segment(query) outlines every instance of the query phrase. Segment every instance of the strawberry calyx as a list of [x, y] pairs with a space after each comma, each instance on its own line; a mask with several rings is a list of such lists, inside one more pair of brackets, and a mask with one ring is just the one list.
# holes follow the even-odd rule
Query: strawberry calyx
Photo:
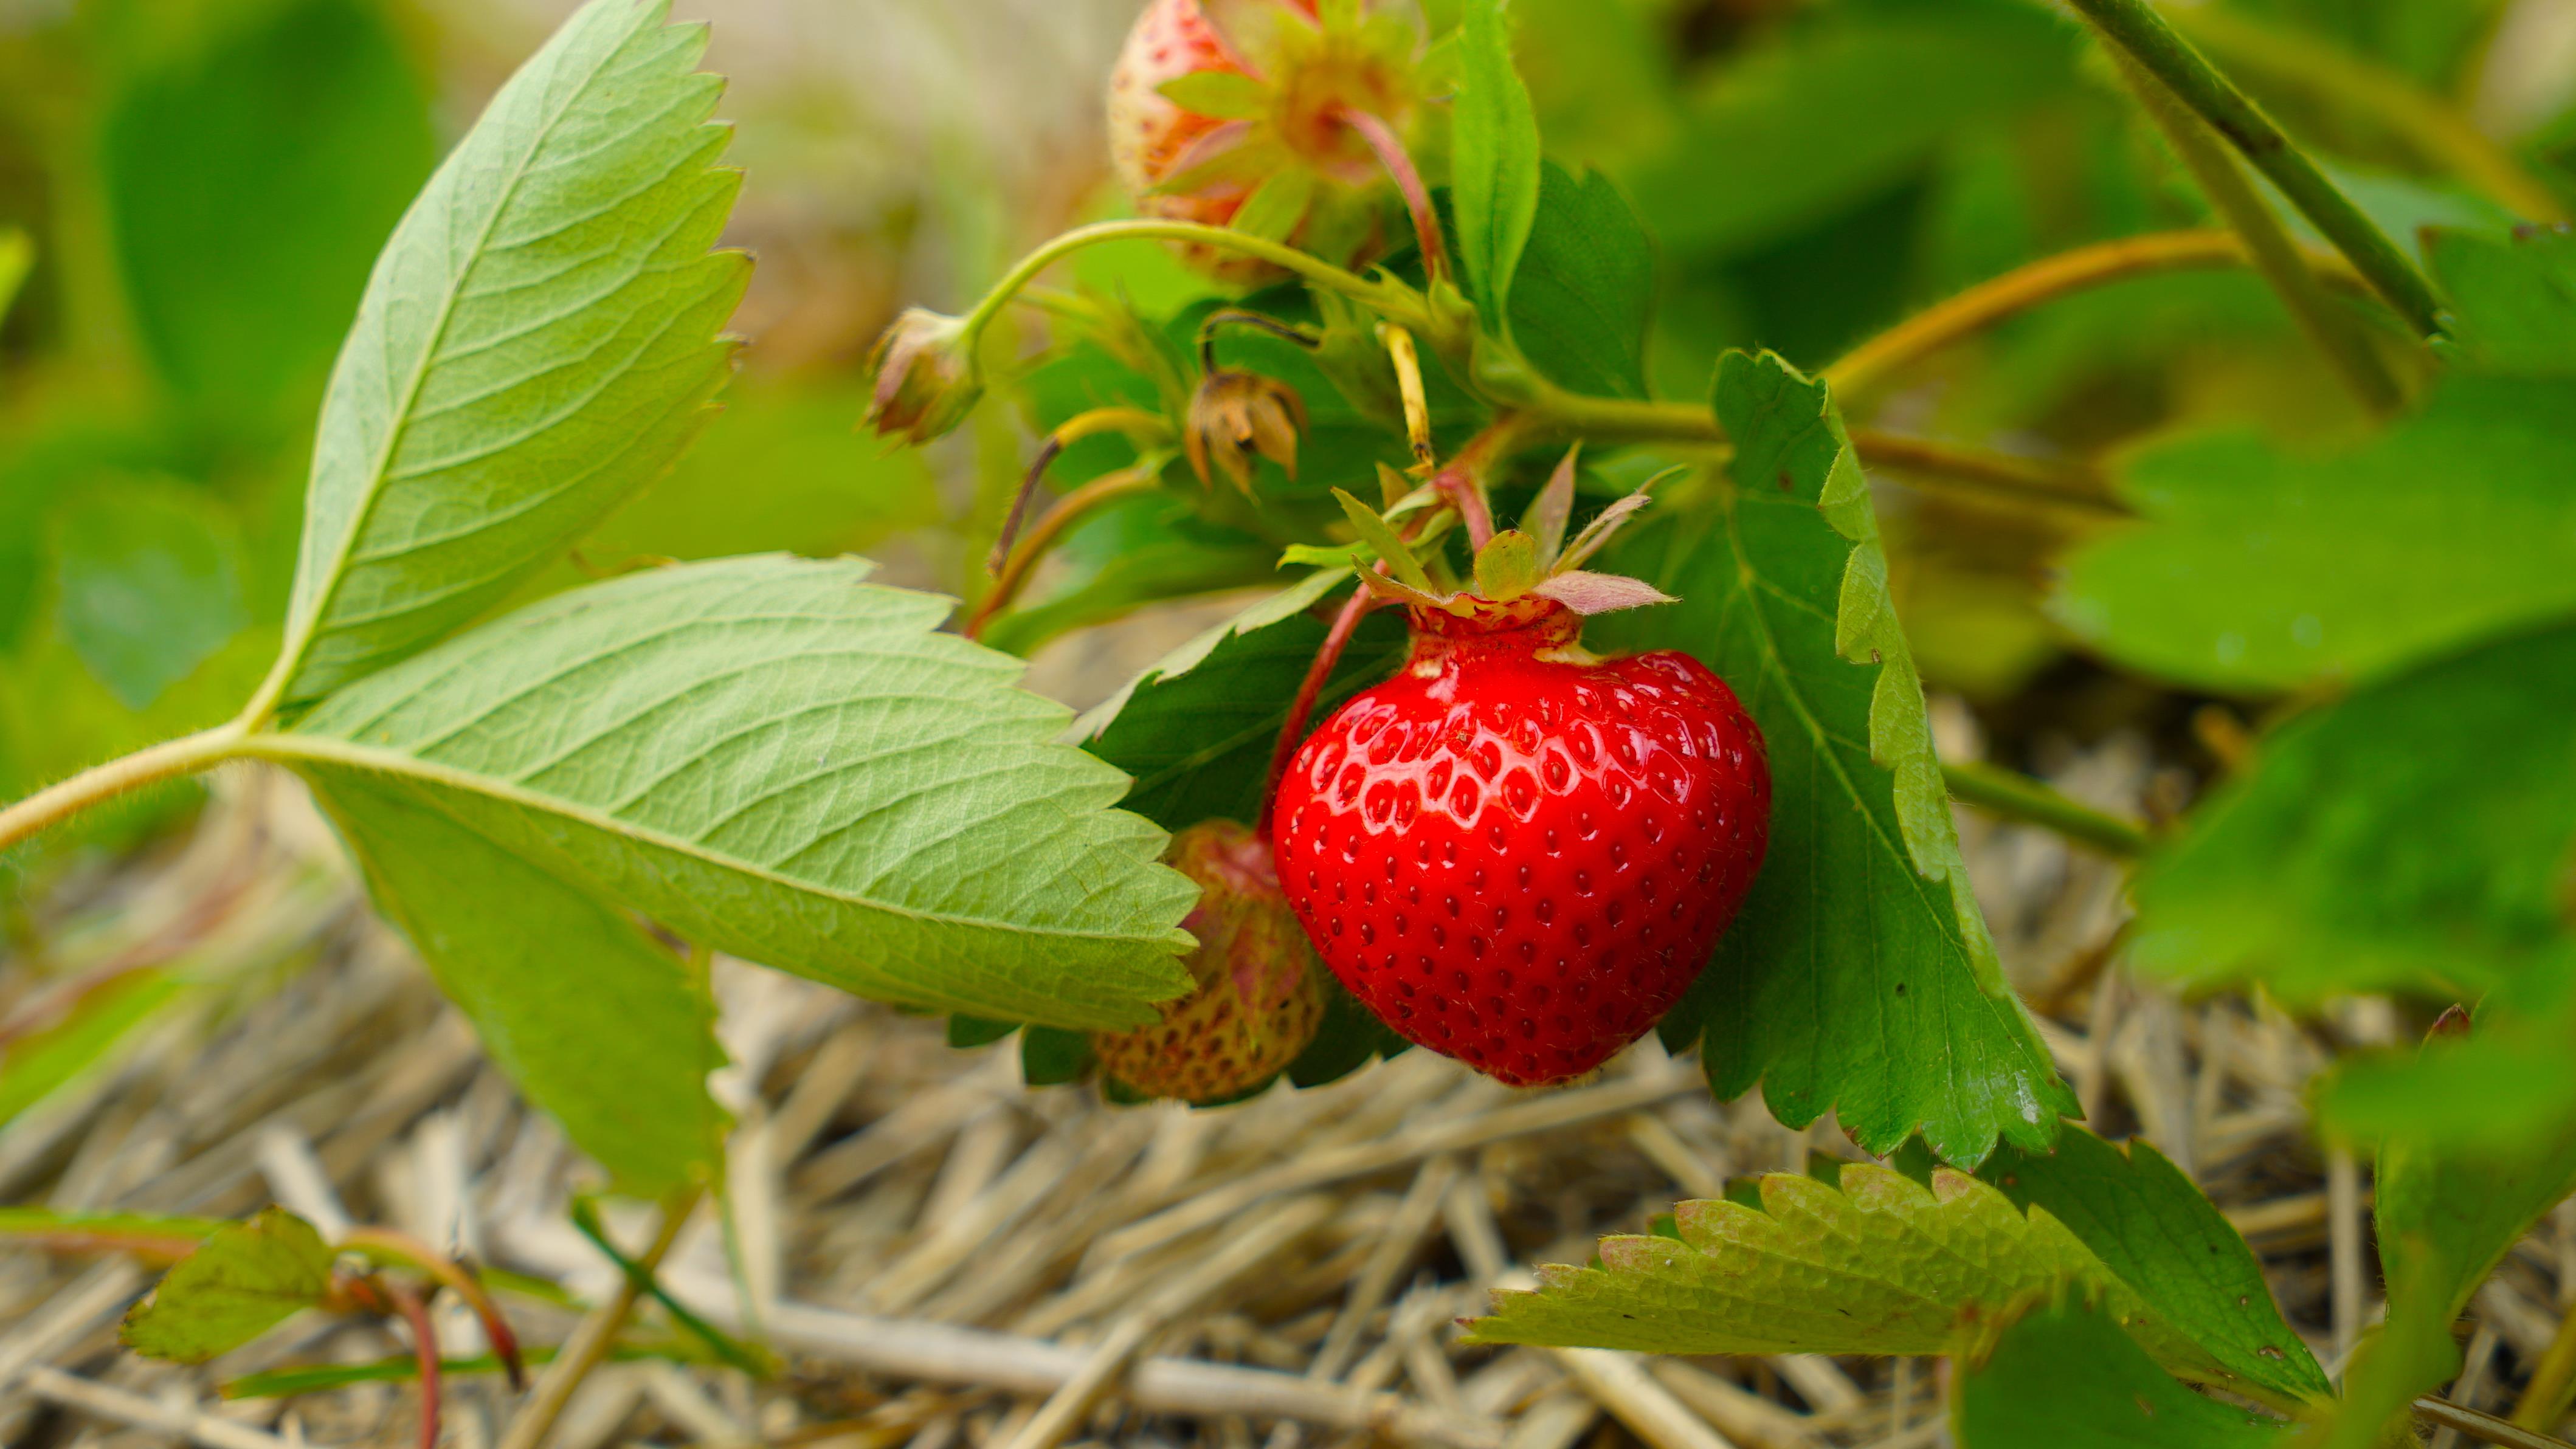
[[1475, 550], [1470, 584], [1446, 585], [1435, 578], [1388, 520], [1437, 496], [1437, 485], [1427, 485], [1380, 514], [1339, 489], [1335, 493], [1359, 538], [1375, 552], [1385, 568], [1360, 567], [1360, 581], [1379, 601], [1406, 606], [1418, 632], [1453, 632], [1436, 622], [1443, 617], [1468, 621], [1480, 631], [1528, 629], [1534, 621], [1561, 614], [1575, 621], [1597, 614], [1676, 601], [1641, 579], [1582, 568], [1626, 522], [1651, 501], [1650, 491], [1661, 475], [1608, 506], [1570, 542], [1565, 539], [1574, 497], [1578, 449], [1568, 451], [1518, 527], [1495, 532]]

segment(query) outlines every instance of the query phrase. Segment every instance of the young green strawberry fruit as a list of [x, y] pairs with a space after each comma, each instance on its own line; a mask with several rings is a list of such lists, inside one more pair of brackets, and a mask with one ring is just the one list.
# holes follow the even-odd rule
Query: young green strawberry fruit
[[[1378, 208], [1388, 178], [1379, 146], [1397, 147], [1426, 102], [1422, 31], [1407, 7], [1383, 0], [1319, 7], [1318, 0], [1151, 0], [1137, 20], [1112, 74], [1108, 107], [1113, 164], [1144, 215], [1229, 226], [1339, 262], [1357, 262], [1383, 245]], [[1223, 281], [1246, 286], [1278, 279], [1276, 268], [1214, 247], [1184, 246], [1184, 260]]]
[[1352, 698], [1303, 743], [1284, 772], [1271, 805], [1278, 869], [1288, 899], [1323, 958], [1346, 986], [1399, 1034], [1515, 1086], [1561, 1082], [1593, 1069], [1651, 1028], [1702, 970], [1753, 881], [1766, 845], [1771, 786], [1762, 736], [1729, 687], [1697, 659], [1672, 650], [1599, 660], [1580, 647], [1581, 614], [1661, 600], [1643, 583], [1574, 570], [1605, 528], [1555, 558], [1572, 476], [1561, 469], [1565, 503], [1543, 498], [1536, 535], [1503, 532], [1478, 555], [1478, 591], [1443, 594], [1372, 576], [1372, 586], [1407, 602], [1414, 637], [1408, 663], [1396, 677]]
[[1207, 1103], [1237, 1096], [1276, 1076], [1314, 1040], [1324, 1013], [1323, 985], [1315, 956], [1281, 892], [1269, 846], [1241, 824], [1219, 820], [1196, 825], [1175, 834], [1164, 860], [1201, 886], [1201, 902], [1182, 924], [1200, 943], [1187, 959], [1196, 986], [1190, 994], [1166, 1005], [1160, 1023], [1128, 1032], [1094, 1034], [1094, 1052], [1106, 1073], [1144, 1095]]

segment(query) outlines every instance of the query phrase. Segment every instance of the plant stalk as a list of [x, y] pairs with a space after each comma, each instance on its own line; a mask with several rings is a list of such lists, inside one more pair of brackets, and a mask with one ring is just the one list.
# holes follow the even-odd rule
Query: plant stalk
[[2453, 1429], [2465, 1436], [2508, 1449], [2572, 1449], [2567, 1441], [2437, 1397], [2425, 1396], [2414, 1400], [2411, 1407], [2416, 1417], [2430, 1423]]
[[2534, 1431], [2544, 1431], [2565, 1415], [2572, 1395], [2576, 1395], [2576, 1311], [2563, 1315], [2552, 1340], [2538, 1361], [2511, 1417], [2512, 1423]]
[[2398, 247], [2251, 100], [2162, 19], [2149, 0], [2070, 0], [2071, 4], [2109, 40], [2157, 78], [2239, 150], [2347, 258], [2372, 287], [2420, 336], [2439, 334], [2438, 301], [2428, 281]]
[[1985, 763], [1944, 763], [1943, 772], [1950, 794], [1956, 800], [2002, 818], [2037, 825], [2119, 860], [2133, 859], [2146, 854], [2152, 839], [2143, 824], [2080, 804], [2046, 784], [2012, 770]]
[[1848, 431], [1855, 452], [1870, 467], [1908, 475], [1899, 479], [1929, 493], [1953, 493], [1982, 503], [2061, 510], [2100, 519], [2133, 518], [2133, 512], [2111, 495], [2099, 472], [2087, 466], [1961, 447], [1939, 441], [1855, 426]]
[[241, 720], [154, 745], [86, 770], [0, 810], [0, 850], [4, 850], [83, 811], [143, 787], [201, 771], [234, 757], [250, 732]]
[[[2255, 260], [2245, 239], [2233, 231], [2213, 228], [2148, 234], [2095, 243], [2034, 261], [1956, 294], [1868, 340], [1825, 369], [1822, 376], [1846, 405], [1868, 395], [1893, 374], [1960, 340], [2055, 299], [2104, 283], [2168, 271], [2245, 266]], [[2301, 255], [2305, 265], [2324, 275], [2360, 282], [2337, 257]]]
[[2404, 402], [2399, 385], [2356, 317], [2337, 309], [2276, 214], [2204, 122], [2180, 102], [2173, 92], [2126, 53], [2115, 55], [2128, 86], [2164, 136], [2211, 205], [2241, 239], [2254, 266], [2272, 288], [2302, 330], [2368, 413], [2385, 419]]
[[2271, 75], [2282, 84], [2305, 91], [2397, 136], [2428, 164], [2444, 168], [2526, 219], [2549, 224], [2575, 220], [2561, 199], [2524, 168], [2507, 149], [2478, 129], [2457, 107], [2404, 74], [2319, 37], [2284, 30], [2248, 18], [2242, 11], [2194, 4], [2173, 11], [2173, 23], [2195, 43], [2233, 65]]
[[1286, 245], [1227, 228], [1193, 222], [1147, 218], [1100, 222], [1059, 234], [1021, 259], [993, 286], [963, 321], [969, 345], [1012, 299], [1057, 260], [1086, 247], [1109, 241], [1141, 239], [1183, 242], [1227, 250], [1270, 263], [1306, 281], [1360, 301], [1386, 316], [1426, 330], [1431, 320], [1427, 306], [1411, 289], [1391, 282], [1371, 280]]
[[1254, 826], [1256, 838], [1269, 840], [1273, 821], [1273, 804], [1286, 768], [1302, 741], [1318, 698], [1359, 625], [1376, 601], [1371, 591], [1365, 586], [1356, 589], [1337, 615], [1304, 678], [1284, 720], [1266, 776], [1261, 803]]
[[1160, 459], [1148, 461], [1098, 477], [1066, 494], [1017, 540], [999, 566], [993, 586], [984, 595], [964, 627], [964, 637], [978, 640], [992, 619], [1016, 599], [1039, 561], [1059, 542], [1071, 525], [1105, 503], [1159, 487]]
[[[511, 1422], [497, 1449], [539, 1449], [581, 1382], [605, 1358], [642, 1292], [637, 1274], [623, 1274], [609, 1297], [585, 1315], [538, 1379], [529, 1400]], [[655, 1238], [635, 1262], [646, 1271], [659, 1266], [695, 1209], [704, 1189], [693, 1186], [675, 1194], [666, 1204]]]

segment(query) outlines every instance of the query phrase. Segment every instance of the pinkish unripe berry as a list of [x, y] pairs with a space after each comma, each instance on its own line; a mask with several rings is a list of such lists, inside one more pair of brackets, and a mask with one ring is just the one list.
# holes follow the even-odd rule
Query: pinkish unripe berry
[[1201, 903], [1182, 923], [1199, 944], [1185, 959], [1195, 983], [1191, 993], [1165, 1006], [1162, 1021], [1133, 1031], [1094, 1035], [1094, 1052], [1107, 1075], [1147, 1096], [1206, 1102], [1227, 1100], [1260, 1085], [1288, 1066], [1314, 1039], [1324, 1014], [1322, 967], [1280, 888], [1269, 845], [1240, 823], [1218, 820], [1190, 827], [1174, 835], [1164, 861], [1201, 886]]

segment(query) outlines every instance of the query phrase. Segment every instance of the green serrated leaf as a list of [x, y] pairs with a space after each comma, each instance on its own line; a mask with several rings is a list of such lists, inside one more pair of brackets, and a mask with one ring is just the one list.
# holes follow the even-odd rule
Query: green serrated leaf
[[143, 710], [218, 651], [250, 622], [242, 582], [238, 530], [219, 502], [203, 490], [167, 480], [101, 480], [63, 504], [55, 513], [53, 538], [60, 628], [95, 676], [129, 709]]
[[1918, 1128], [1945, 1161], [1974, 1165], [2002, 1138], [2043, 1147], [2074, 1104], [2023, 1008], [2004, 985], [1994, 946], [1967, 880], [1911, 655], [1894, 615], [1866, 484], [1826, 391], [1775, 357], [1730, 353], [1720, 365], [1714, 407], [1738, 449], [1730, 485], [1710, 508], [1667, 517], [1621, 538], [1609, 571], [1645, 579], [1682, 600], [1678, 605], [1600, 620], [1601, 646], [1688, 649], [1729, 680], [1767, 739], [1774, 799], [1767, 858], [1743, 909], [1680, 1010], [1709, 1024], [1701, 1046], [1716, 1093], [1730, 1098], [1760, 1083], [1772, 1112], [1795, 1126], [1835, 1109], [1844, 1128], [1872, 1152], [1890, 1152]]
[[728, 1118], [707, 1093], [707, 1074], [722, 1063], [705, 986], [669, 946], [650, 937], [632, 915], [588, 892], [581, 878], [550, 875], [495, 842], [411, 781], [340, 770], [314, 792], [361, 866], [378, 907], [400, 927], [442, 988], [474, 1024], [486, 1051], [528, 1099], [555, 1117], [575, 1145], [607, 1168], [618, 1190], [653, 1198], [718, 1171]]
[[1189, 983], [1175, 956], [1189, 941], [1176, 927], [1196, 896], [1187, 879], [1157, 864], [1164, 833], [1114, 806], [1126, 778], [1062, 743], [1063, 709], [1013, 687], [1018, 662], [935, 630], [950, 601], [864, 583], [867, 563], [759, 556], [646, 571], [543, 601], [338, 693], [288, 733], [253, 737], [248, 749], [294, 768], [345, 812], [403, 807], [448, 822], [551, 875], [711, 947], [886, 1001], [1079, 1028], [1140, 1025]]
[[424, 190], [381, 255], [333, 377], [320, 424], [285, 646], [270, 688], [277, 703], [294, 707], [427, 647], [499, 601], [513, 585], [667, 466], [696, 431], [729, 369], [734, 345], [717, 337], [749, 274], [743, 255], [707, 252], [723, 226], [740, 177], [713, 164], [729, 133], [706, 122], [722, 83], [693, 70], [704, 48], [704, 27], [664, 27], [665, 0], [589, 0], [511, 80]]
[[[1088, 750], [1135, 777], [1124, 805], [1172, 831], [1218, 817], [1248, 823], [1258, 816], [1267, 769], [1293, 698], [1328, 629], [1310, 610], [1350, 584], [1350, 572], [1331, 569], [1314, 575], [1179, 647], [1078, 722], [1073, 734]], [[1320, 720], [1357, 690], [1384, 678], [1404, 655], [1408, 637], [1400, 620], [1380, 613], [1364, 620], [1318, 699], [1314, 718]]]
[[309, 1223], [274, 1205], [247, 1222], [230, 1224], [211, 1235], [164, 1278], [152, 1297], [128, 1312], [120, 1333], [121, 1342], [144, 1356], [188, 1364], [202, 1363], [249, 1342], [303, 1309], [318, 1306], [328, 1292], [333, 1252]]
[[1646, 396], [1643, 360], [1648, 323], [1654, 299], [1657, 259], [1650, 239], [1618, 184], [1599, 172], [1575, 175], [1550, 162], [1544, 168], [1527, 244], [1512, 278], [1509, 305], [1511, 335], [1531, 364], [1552, 380], [1580, 392], [1638, 398]]
[[2292, 1426], [2197, 1394], [2176, 1381], [2110, 1317], [2075, 1294], [2061, 1293], [2040, 1301], [2011, 1324], [1985, 1352], [1954, 1370], [1951, 1410], [1952, 1436], [1961, 1449], [2249, 1449], [2279, 1444]]
[[2441, 278], [2458, 319], [2447, 344], [2463, 364], [2484, 371], [2523, 375], [2576, 375], [2576, 237], [2556, 229], [2535, 228], [2505, 237], [2466, 231], [2435, 231], [2428, 242], [2429, 259]]
[[1929, 1188], [1875, 1164], [1846, 1164], [1837, 1187], [1804, 1175], [1772, 1174], [1761, 1179], [1759, 1210], [1726, 1200], [1683, 1203], [1675, 1209], [1680, 1240], [1649, 1235], [1604, 1238], [1598, 1268], [1543, 1267], [1538, 1291], [1496, 1293], [1493, 1315], [1470, 1325], [1470, 1343], [1600, 1347], [1683, 1354], [1795, 1353], [1925, 1355], [1948, 1352], [1962, 1327], [2066, 1282], [2097, 1296], [2161, 1365], [2196, 1382], [2226, 1383], [2226, 1372], [2208, 1353], [2161, 1319], [2044, 1209], [2022, 1214], [1995, 1188], [1954, 1170], [1937, 1170]]
[[949, 1016], [946, 1025], [946, 1043], [952, 1049], [969, 1050], [999, 1041], [1020, 1030], [1022, 1023], [992, 1020], [961, 1014]]
[[1343, 490], [1334, 489], [1334, 496], [1360, 537], [1392, 570], [1397, 580], [1421, 592], [1435, 592], [1431, 580], [1408, 546], [1377, 512]]
[[1271, 88], [1260, 80], [1239, 71], [1219, 70], [1198, 70], [1173, 78], [1157, 88], [1161, 95], [1183, 109], [1204, 116], [1224, 120], [1256, 119], [1268, 112], [1272, 99]]
[[2313, 1003], [2333, 995], [2399, 988], [2474, 998], [2565, 940], [2565, 868], [2576, 843], [2576, 625], [2494, 643], [2385, 682], [2295, 719], [2263, 739], [2250, 769], [2191, 815], [2189, 828], [2148, 862], [2134, 890], [2140, 914], [2130, 948], [2134, 963], [2198, 985], [2256, 981], [2289, 1002]]
[[1508, 602], [1526, 595], [1542, 578], [1537, 539], [1514, 528], [1495, 534], [1475, 556], [1473, 562], [1477, 593], [1482, 597], [1493, 602]]
[[1514, 277], [1529, 239], [1542, 192], [1540, 140], [1530, 96], [1513, 65], [1504, 0], [1466, 0], [1459, 32], [1461, 75], [1453, 119], [1452, 197], [1461, 265], [1487, 329], [1508, 335]]
[[305, 421], [365, 284], [371, 260], [438, 158], [430, 93], [387, 6], [372, 0], [287, 0], [274, 4], [196, 6], [155, 14], [149, 28], [199, 31], [184, 41], [121, 48], [152, 52], [129, 63], [105, 97], [98, 127], [96, 185], [110, 221], [112, 257], [139, 341], [160, 375], [191, 408], [228, 426], [288, 427]]
[[1095, 1059], [1089, 1033], [1032, 1025], [1023, 1030], [1021, 1044], [1022, 1075], [1024, 1083], [1031, 1087], [1069, 1084], [1080, 1081], [1090, 1071]]
[[2327, 1402], [2333, 1393], [2311, 1352], [2281, 1318], [2256, 1257], [2212, 1202], [2150, 1144], [2136, 1139], [2123, 1151], [2080, 1127], [2063, 1128], [2053, 1153], [2041, 1154], [2006, 1146], [1978, 1173], [2026, 1212], [2036, 1205], [2064, 1225], [2165, 1322], [2191, 1336], [2241, 1382], [2267, 1390], [2274, 1401]]

